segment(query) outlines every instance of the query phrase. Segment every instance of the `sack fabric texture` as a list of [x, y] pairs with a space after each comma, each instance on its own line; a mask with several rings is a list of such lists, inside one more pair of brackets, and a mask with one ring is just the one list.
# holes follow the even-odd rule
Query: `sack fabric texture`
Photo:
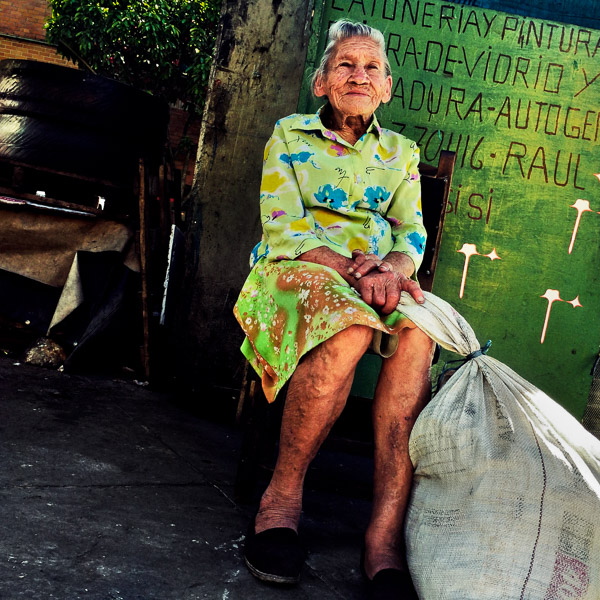
[[[419, 416], [410, 438], [410, 454], [414, 467], [414, 483], [404, 528], [410, 572], [421, 600], [600, 600], [600, 442], [557, 403], [498, 360], [480, 354], [463, 364]], [[404, 292], [398, 308], [442, 347], [466, 357], [481, 347], [470, 325], [448, 303], [427, 292], [425, 305], [419, 305]]]

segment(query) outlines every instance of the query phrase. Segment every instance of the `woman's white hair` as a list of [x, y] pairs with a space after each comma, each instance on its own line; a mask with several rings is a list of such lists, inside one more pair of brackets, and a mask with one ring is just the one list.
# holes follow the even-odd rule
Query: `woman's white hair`
[[386, 54], [385, 41], [383, 33], [377, 29], [365, 24], [351, 21], [346, 19], [340, 19], [332, 24], [329, 30], [327, 44], [319, 65], [311, 78], [311, 89], [313, 90], [318, 77], [322, 77], [326, 74], [329, 61], [335, 50], [337, 43], [343, 40], [354, 37], [366, 37], [377, 43], [381, 51], [382, 57], [384, 61], [386, 77], [391, 75], [391, 67]]

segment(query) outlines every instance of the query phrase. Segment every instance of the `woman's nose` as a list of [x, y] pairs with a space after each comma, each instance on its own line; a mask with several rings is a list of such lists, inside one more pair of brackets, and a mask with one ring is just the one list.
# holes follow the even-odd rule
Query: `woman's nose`
[[368, 81], [367, 71], [364, 66], [356, 65], [351, 74], [350, 81], [357, 83], [364, 83]]

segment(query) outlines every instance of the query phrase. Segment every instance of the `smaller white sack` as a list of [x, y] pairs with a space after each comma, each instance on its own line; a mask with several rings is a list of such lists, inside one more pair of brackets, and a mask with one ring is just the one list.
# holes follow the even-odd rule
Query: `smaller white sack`
[[[482, 354], [464, 363], [418, 417], [410, 439], [410, 456], [415, 468], [412, 494], [406, 518], [405, 534], [410, 572], [421, 600], [600, 600], [600, 441], [584, 429], [567, 411], [504, 364]], [[442, 347], [466, 356], [481, 348], [470, 325], [448, 303], [427, 292], [425, 305], [419, 305], [405, 292], [398, 308]]]

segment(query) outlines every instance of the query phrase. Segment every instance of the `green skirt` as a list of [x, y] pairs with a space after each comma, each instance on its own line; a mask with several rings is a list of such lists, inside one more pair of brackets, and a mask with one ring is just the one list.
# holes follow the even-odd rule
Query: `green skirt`
[[247, 278], [233, 311], [246, 336], [240, 349], [261, 378], [264, 391], [268, 401], [272, 402], [281, 388], [292, 375], [302, 356], [321, 343], [346, 328], [357, 324], [369, 326], [386, 334], [394, 335], [410, 323], [402, 313], [395, 311], [389, 315], [382, 316], [364, 302], [358, 293], [333, 269], [309, 262], [283, 260], [276, 262], [267, 262], [263, 260], [256, 264]]

